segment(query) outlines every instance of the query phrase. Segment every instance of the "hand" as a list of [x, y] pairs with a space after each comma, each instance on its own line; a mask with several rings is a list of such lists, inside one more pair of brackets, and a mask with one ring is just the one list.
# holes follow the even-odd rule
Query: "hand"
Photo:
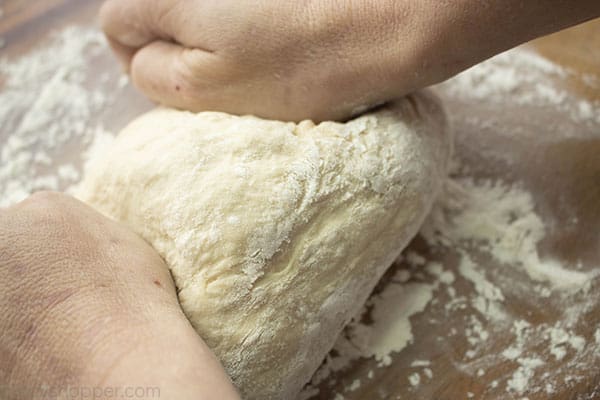
[[343, 119], [367, 107], [446, 79], [460, 71], [499, 52], [536, 37], [600, 15], [599, 0], [547, 1], [499, 0], [495, 1], [465, 0], [449, 2], [434, 0], [351, 0], [347, 1], [319, 0], [288, 1], [192, 0], [107, 0], [101, 11], [102, 24], [111, 44], [130, 71], [134, 84], [149, 97], [160, 103], [192, 111], [215, 110], [238, 114], [253, 114], [267, 118], [290, 120], [312, 119], [316, 120]]
[[[388, 93], [390, 77], [378, 62], [373, 62], [381, 52], [372, 41], [389, 39], [395, 25], [380, 31], [368, 26], [367, 14], [364, 21], [358, 20], [360, 10], [355, 10], [349, 5], [340, 8], [339, 3], [330, 1], [239, 1], [115, 0], [106, 2], [101, 11], [102, 24], [112, 46], [125, 64], [135, 85], [150, 98], [160, 103], [193, 111], [214, 110], [240, 114], [253, 114], [268, 118], [288, 120], [344, 118], [362, 106], [381, 101]], [[369, 13], [384, 12], [375, 7]]]
[[221, 366], [190, 325], [180, 309], [169, 272], [159, 255], [144, 241], [125, 227], [102, 216], [82, 203], [65, 195], [54, 193], [40, 193], [13, 207], [0, 210], [0, 325], [0, 398], [7, 400], [18, 399], [62, 399], [95, 398], [101, 399], [120, 398], [134, 392], [139, 398], [194, 399], [239, 399]]

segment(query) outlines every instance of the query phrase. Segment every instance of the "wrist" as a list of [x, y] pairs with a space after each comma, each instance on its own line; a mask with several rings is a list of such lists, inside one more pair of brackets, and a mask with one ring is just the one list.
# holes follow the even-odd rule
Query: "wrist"
[[378, 26], [394, 26], [394, 32], [384, 32], [379, 36], [386, 39], [380, 52], [381, 74], [388, 82], [387, 98], [406, 94], [414, 90], [440, 82], [492, 56], [533, 39], [585, 21], [600, 16], [600, 4], [597, 0], [544, 2], [524, 2], [517, 0], [483, 2], [476, 0], [462, 0], [446, 3], [435, 0], [426, 0], [418, 2], [396, 1], [378, 2], [377, 12], [372, 23]]

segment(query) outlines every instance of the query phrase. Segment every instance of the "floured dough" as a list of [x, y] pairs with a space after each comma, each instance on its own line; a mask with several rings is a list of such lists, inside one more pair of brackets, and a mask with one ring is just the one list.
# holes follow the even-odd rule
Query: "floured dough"
[[427, 213], [445, 175], [451, 146], [440, 107], [427, 94], [417, 94], [345, 123], [326, 122], [316, 125], [308, 121], [295, 124], [209, 112], [196, 114], [160, 108], [135, 120], [121, 132], [110, 150], [90, 164], [77, 196], [107, 215], [124, 222], [147, 240], [166, 259], [178, 287], [181, 306], [197, 331], [218, 356], [246, 400], [293, 399], [320, 364], [343, 327], [360, 308], [382, 274], [416, 232]]

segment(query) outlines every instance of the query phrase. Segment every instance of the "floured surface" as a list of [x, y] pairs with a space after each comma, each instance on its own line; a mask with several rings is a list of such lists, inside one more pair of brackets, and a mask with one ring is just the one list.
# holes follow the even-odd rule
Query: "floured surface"
[[[600, 166], [598, 103], [580, 93], [593, 94], [600, 101], [599, 76], [566, 71], [539, 57], [512, 51], [479, 70], [472, 71], [439, 88], [453, 116], [458, 140], [458, 157], [450, 196], [444, 199], [439, 209], [450, 209], [454, 218], [430, 218], [429, 229], [437, 225], [450, 242], [444, 245], [440, 235], [426, 234], [415, 240], [400, 265], [390, 272], [377, 289], [388, 294], [372, 296], [368, 308], [382, 310], [383, 315], [396, 314], [392, 323], [385, 316], [378, 325], [391, 327], [398, 340], [388, 341], [387, 328], [373, 333], [368, 322], [356, 330], [357, 322], [348, 329], [348, 338], [338, 340], [337, 349], [314, 378], [320, 391], [307, 390], [305, 396], [324, 399], [538, 399], [592, 399], [599, 394], [600, 301], [597, 281], [587, 279], [600, 264], [598, 227], [600, 223], [598, 178]], [[114, 132], [143, 110], [144, 101], [125, 86], [115, 105], [104, 109], [103, 126]], [[59, 144], [51, 149], [34, 137], [37, 147], [48, 154], [65, 154], [51, 162], [56, 167], [70, 162], [79, 171], [81, 154]], [[104, 46], [99, 59], [85, 64], [90, 71], [107, 72], [113, 85], [119, 81], [118, 69]], [[457, 220], [470, 222], [474, 216], [483, 217], [485, 238], [476, 233], [470, 244], [468, 224], [456, 229], [447, 223]], [[535, 266], [546, 266], [540, 279], [533, 279], [527, 269], [510, 261], [518, 254], [533, 258]], [[507, 231], [511, 234], [501, 236], [506, 248], [516, 238], [516, 252], [497, 252], [482, 240]], [[0, 149], [14, 131], [1, 120]], [[585, 42], [579, 56], [592, 63], [588, 48], [597, 48], [600, 43]], [[8, 34], [1, 54], [17, 54]], [[35, 188], [64, 188], [70, 181], [49, 182]], [[29, 177], [11, 176], [27, 188]], [[369, 341], [376, 337], [386, 338], [376, 345]], [[11, 194], [2, 188], [1, 201]], [[393, 305], [399, 299], [410, 307]], [[515, 213], [519, 224], [509, 224]], [[34, 84], [22, 90], [34, 90]], [[364, 335], [350, 334], [362, 330]], [[520, 227], [532, 230], [526, 234]]]
[[[330, 356], [304, 393], [304, 398], [319, 399], [453, 399], [457, 398], [502, 399], [594, 398], [600, 374], [598, 336], [600, 297], [598, 291], [600, 233], [598, 229], [600, 212], [600, 103], [577, 96], [566, 84], [577, 75], [527, 50], [512, 50], [466, 72], [437, 88], [451, 111], [458, 142], [454, 171], [443, 196], [403, 257], [380, 283], [380, 293], [372, 296], [360, 319], [348, 326]], [[385, 293], [410, 290], [416, 290], [393, 309]], [[401, 314], [393, 325], [386, 322], [391, 314]], [[595, 77], [586, 76], [587, 85], [596, 85]], [[401, 325], [408, 315], [410, 324]], [[388, 310], [382, 319], [380, 310]]]

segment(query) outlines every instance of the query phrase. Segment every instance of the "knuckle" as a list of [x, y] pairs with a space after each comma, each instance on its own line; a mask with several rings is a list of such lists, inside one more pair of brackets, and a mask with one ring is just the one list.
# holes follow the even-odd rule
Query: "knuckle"
[[52, 201], [61, 194], [51, 191], [38, 191], [33, 193], [30, 197], [32, 199], [43, 201]]
[[120, 31], [121, 27], [129, 25], [129, 20], [132, 16], [131, 11], [134, 10], [135, 1], [123, 2], [120, 0], [105, 0], [98, 10], [98, 15], [101, 26], [104, 30], [109, 32], [113, 30]]
[[56, 207], [59, 203], [62, 195], [56, 192], [46, 191], [40, 191], [32, 194], [25, 200], [21, 203], [25, 206], [29, 206], [45, 208], [52, 208]]
[[21, 219], [39, 227], [47, 226], [51, 226], [55, 229], [61, 228], [68, 219], [67, 196], [57, 192], [41, 191], [33, 194], [28, 198], [16, 206], [18, 211], [20, 211]]
[[111, 22], [113, 21], [116, 4], [113, 0], [106, 0], [102, 5], [99, 11], [99, 18], [102, 29], [106, 32], [108, 32], [111, 26]]

